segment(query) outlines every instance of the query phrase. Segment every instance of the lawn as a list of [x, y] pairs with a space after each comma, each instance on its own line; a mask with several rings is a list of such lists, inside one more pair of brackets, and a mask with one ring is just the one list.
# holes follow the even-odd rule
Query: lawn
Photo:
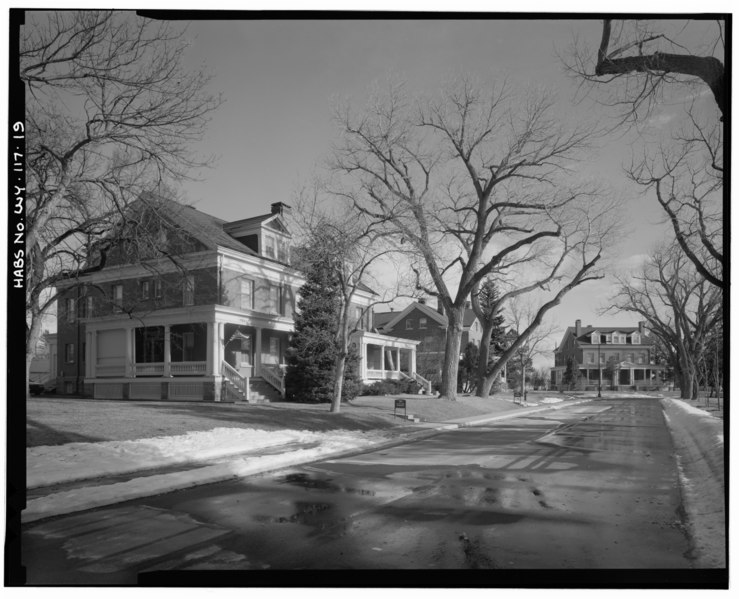
[[[387, 429], [408, 424], [393, 415], [394, 397], [363, 396], [343, 405], [339, 414], [330, 414], [327, 404], [309, 404], [277, 403], [255, 405], [218, 403], [98, 400], [69, 398], [33, 397], [27, 401], [27, 446], [58, 445], [73, 442], [93, 442], [170, 436], [222, 427], [252, 428], [263, 430], [293, 429], [314, 431]], [[406, 396], [408, 414], [416, 414], [426, 421], [437, 422], [507, 410], [516, 408], [509, 400], [462, 397], [453, 402], [436, 398], [424, 398]]]

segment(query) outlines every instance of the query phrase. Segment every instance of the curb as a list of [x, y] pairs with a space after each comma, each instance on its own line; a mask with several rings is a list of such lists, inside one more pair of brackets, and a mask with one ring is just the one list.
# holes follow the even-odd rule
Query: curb
[[[78, 487], [29, 500], [21, 513], [21, 522], [25, 524], [53, 517], [84, 511], [151, 496], [224, 481], [271, 472], [291, 467], [350, 456], [391, 447], [432, 436], [440, 432], [475, 426], [480, 424], [519, 417], [545, 411], [553, 411], [592, 401], [588, 399], [553, 406], [527, 408], [523, 410], [513, 410], [498, 415], [468, 418], [461, 422], [449, 422], [436, 425], [410, 425], [421, 430], [399, 434], [396, 438], [369, 444], [358, 448], [337, 450], [318, 455], [304, 456], [299, 455], [305, 450], [298, 450], [287, 455], [276, 463], [273, 458], [269, 466], [259, 465], [259, 458], [238, 458], [222, 464], [211, 465], [184, 471], [134, 477], [126, 481], [108, 484]], [[52, 505], [47, 505], [52, 497]]]

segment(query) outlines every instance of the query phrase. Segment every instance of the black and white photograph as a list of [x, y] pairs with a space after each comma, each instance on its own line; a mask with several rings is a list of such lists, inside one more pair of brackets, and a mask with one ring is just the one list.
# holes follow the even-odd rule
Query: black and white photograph
[[456, 589], [729, 589], [729, 164], [732, 27], [731, 8], [695, 6], [672, 13], [512, 12], [526, 6], [384, 5], [335, 10], [171, 8], [13, 8], [9, 10], [6, 242], [6, 587], [195, 587]]

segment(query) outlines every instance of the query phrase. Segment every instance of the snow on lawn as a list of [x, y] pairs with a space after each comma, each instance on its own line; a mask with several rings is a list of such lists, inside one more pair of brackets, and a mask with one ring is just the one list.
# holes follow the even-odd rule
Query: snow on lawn
[[124, 441], [113, 441], [93, 443], [71, 443], [60, 446], [41, 446], [27, 449], [27, 487], [33, 488], [105, 476], [117, 475], [192, 462], [201, 462], [248, 452], [289, 444], [314, 445], [330, 451], [336, 451], [360, 447], [388, 439], [380, 432], [331, 431], [327, 432], [316, 432], [291, 430], [269, 431], [233, 428], [216, 428], [210, 431], [191, 432], [183, 435]]
[[553, 397], [547, 397], [540, 400], [540, 403], [546, 404], [550, 404], [559, 403], [565, 401], [561, 398]]

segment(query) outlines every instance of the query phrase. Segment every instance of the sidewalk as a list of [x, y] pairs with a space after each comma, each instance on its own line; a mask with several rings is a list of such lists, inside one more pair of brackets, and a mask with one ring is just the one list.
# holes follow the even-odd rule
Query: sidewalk
[[153, 458], [145, 469], [131, 470], [89, 478], [81, 478], [74, 462], [66, 463], [61, 459], [59, 464], [68, 467], [69, 475], [65, 474], [65, 468], [56, 469], [51, 478], [35, 476], [36, 482], [29, 480], [29, 494], [26, 508], [22, 513], [22, 522], [27, 523], [42, 519], [90, 509], [205, 484], [253, 475], [321, 460], [330, 459], [389, 447], [436, 434], [440, 431], [450, 430], [518, 417], [539, 412], [556, 410], [591, 401], [591, 398], [572, 398], [559, 403], [516, 408], [503, 412], [449, 420], [442, 422], [421, 422], [395, 428], [384, 434], [366, 435], [362, 438], [333, 435], [330, 441], [305, 435], [298, 439], [286, 437], [284, 442], [251, 447], [248, 451], [236, 454], [214, 455], [207, 459], [182, 461], [176, 464], [165, 463], [157, 467]]

